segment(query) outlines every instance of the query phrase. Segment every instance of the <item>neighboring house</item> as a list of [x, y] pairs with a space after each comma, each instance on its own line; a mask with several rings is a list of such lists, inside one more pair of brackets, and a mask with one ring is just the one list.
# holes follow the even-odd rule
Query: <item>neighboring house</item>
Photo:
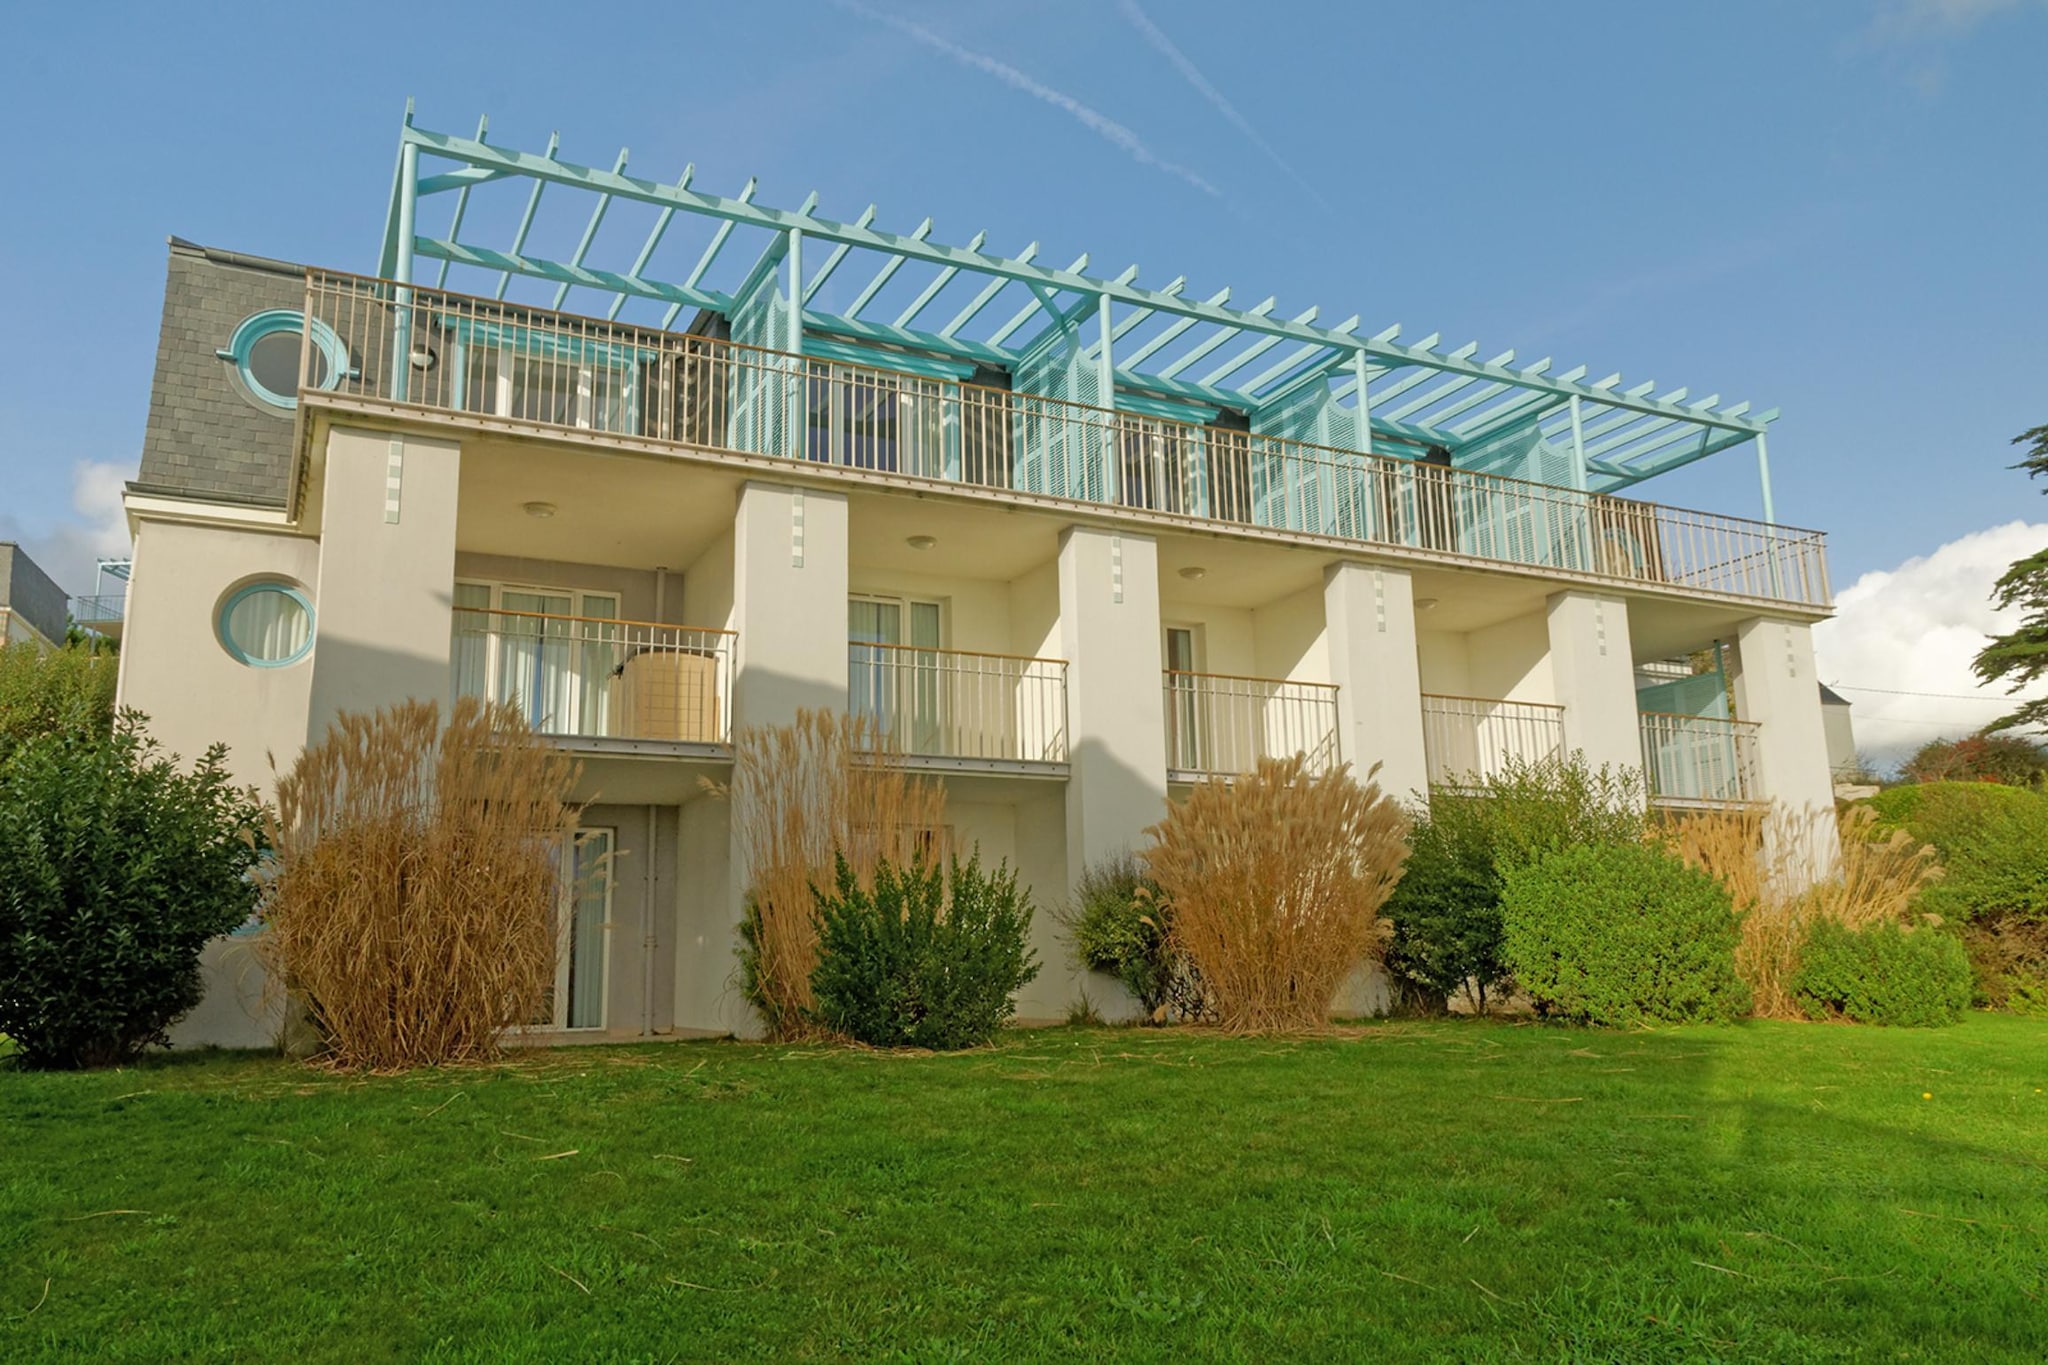
[[64, 592], [16, 543], [0, 540], [0, 646], [28, 642], [47, 648], [63, 643], [67, 633], [67, 601]]
[[[1831, 785], [1809, 633], [1831, 605], [1820, 533], [1622, 497], [1656, 474], [1740, 446], [1762, 455], [1770, 413], [1497, 354], [1227, 304], [1229, 296], [981, 249], [754, 203], [408, 126], [382, 253], [364, 277], [173, 242], [148, 435], [126, 506], [138, 532], [120, 691], [180, 753], [225, 740], [239, 776], [262, 784], [341, 711], [464, 693], [510, 699], [583, 762], [588, 831], [570, 859], [610, 869], [570, 903], [557, 1026], [625, 1033], [750, 1027], [732, 975], [741, 893], [726, 805], [704, 787], [730, 773], [730, 734], [820, 706], [876, 716], [916, 768], [948, 786], [951, 844], [1012, 862], [1043, 908], [1058, 904], [1084, 868], [1133, 847], [1186, 784], [1296, 751], [1352, 765], [1398, 795], [1564, 749], [1642, 772], [1659, 804], [1827, 803]], [[1024, 1018], [1061, 1016], [1077, 986], [1051, 915], [1034, 927], [1046, 969], [1019, 1001]], [[549, 241], [530, 232], [541, 192], [577, 222]]]
[[1863, 771], [1855, 743], [1850, 702], [1825, 684], [1819, 684], [1819, 693], [1829, 766], [1836, 778], [1858, 778]]

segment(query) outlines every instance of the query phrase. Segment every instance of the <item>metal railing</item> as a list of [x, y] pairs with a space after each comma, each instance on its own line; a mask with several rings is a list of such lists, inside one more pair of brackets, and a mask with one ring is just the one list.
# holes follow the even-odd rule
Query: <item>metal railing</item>
[[69, 615], [79, 626], [92, 629], [120, 623], [125, 619], [126, 593], [78, 596], [68, 599]]
[[456, 608], [451, 645], [451, 694], [516, 704], [537, 733], [566, 737], [721, 743], [729, 742], [734, 634], [728, 631], [609, 619], [474, 608]]
[[[326, 390], [426, 407], [953, 484], [970, 485], [1416, 550], [1436, 556], [1547, 568], [1607, 580], [1671, 585], [1771, 601], [1823, 607], [1830, 601], [1823, 534], [1424, 463], [1096, 408], [1045, 397], [756, 348], [700, 335], [666, 332], [335, 272], [309, 271], [303, 392]], [[1373, 441], [1421, 453], [1422, 447], [1376, 434]]]
[[857, 641], [849, 642], [849, 713], [874, 719], [891, 747], [908, 755], [1000, 761], [1065, 762], [1067, 758], [1066, 661], [1050, 659]]
[[1472, 791], [1513, 764], [1534, 764], [1561, 757], [1564, 749], [1563, 707], [1550, 704], [1423, 694], [1421, 704], [1428, 781], [1431, 786]]
[[1762, 800], [1757, 751], [1759, 725], [1755, 722], [1646, 712], [1639, 715], [1643, 764], [1651, 804], [1680, 807], [1720, 807], [1752, 804]]
[[1166, 670], [1162, 676], [1168, 772], [1183, 777], [1224, 776], [1252, 772], [1261, 758], [1307, 754], [1312, 770], [1322, 772], [1338, 763], [1336, 685]]

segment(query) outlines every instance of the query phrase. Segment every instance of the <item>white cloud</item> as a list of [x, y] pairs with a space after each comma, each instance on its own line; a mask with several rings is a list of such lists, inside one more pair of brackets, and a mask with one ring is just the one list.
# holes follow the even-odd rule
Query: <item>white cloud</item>
[[1989, 636], [2015, 627], [2019, 613], [1994, 609], [1988, 596], [1995, 581], [2012, 562], [2048, 546], [2048, 523], [2014, 522], [1969, 534], [1890, 570], [1867, 573], [1838, 595], [1835, 618], [1817, 627], [1814, 638], [1822, 678], [1853, 703], [1853, 720], [1859, 750], [1883, 766], [1893, 765], [1929, 740], [1966, 735], [2009, 711], [2017, 702], [2000, 687], [1981, 687], [1969, 664]]
[[1005, 61], [965, 48], [911, 20], [873, 9], [855, 0], [833, 0], [841, 9], [892, 29], [968, 67], [988, 74], [1007, 86], [1059, 108], [1140, 163], [1168, 173], [1210, 196], [1221, 197], [1221, 190], [1194, 170], [1156, 155], [1134, 131], [1067, 94], [1046, 85]]
[[1945, 36], [1967, 32], [1985, 19], [2003, 12], [2019, 8], [2029, 0], [1891, 0], [1880, 7], [1873, 24], [1873, 37], [1901, 41], [1931, 36]]
[[1885, 65], [1925, 98], [1935, 98], [1943, 91], [1950, 75], [1946, 49], [1970, 35], [1989, 18], [2027, 8], [2048, 5], [2048, 0], [1886, 0], [1877, 6], [1869, 25], [1850, 43], [1850, 49], [1877, 54]]
[[21, 525], [16, 518], [0, 518], [0, 537], [19, 540], [31, 558], [69, 594], [82, 595], [93, 591], [98, 557], [127, 556], [131, 543], [121, 501], [123, 486], [133, 473], [128, 466], [112, 462], [84, 460], [73, 466], [71, 516], [38, 532]]

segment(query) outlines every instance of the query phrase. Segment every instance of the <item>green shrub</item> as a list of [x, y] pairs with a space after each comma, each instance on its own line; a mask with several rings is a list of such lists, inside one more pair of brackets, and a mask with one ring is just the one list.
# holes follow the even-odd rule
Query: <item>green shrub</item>
[[1501, 887], [1504, 873], [1571, 844], [1606, 845], [1639, 843], [1644, 828], [1639, 780], [1610, 768], [1593, 769], [1577, 756], [1569, 760], [1530, 764], [1511, 760], [1502, 771], [1465, 789], [1437, 788], [1414, 819], [1410, 859], [1386, 909], [1393, 925], [1389, 967], [1431, 994], [1438, 1005], [1471, 985], [1477, 988], [1475, 1004], [1483, 1011], [1509, 975], [1502, 957]]
[[1036, 977], [1039, 968], [1027, 944], [1032, 908], [1008, 867], [984, 873], [978, 855], [963, 865], [955, 858], [948, 874], [920, 860], [903, 867], [884, 859], [877, 863], [872, 891], [864, 890], [844, 856], [837, 858], [835, 890], [815, 890], [819, 929], [818, 960], [811, 979], [815, 1019], [826, 1028], [872, 1046], [952, 1049], [985, 1044], [1014, 1012], [1013, 993]]
[[1168, 1017], [1194, 1018], [1203, 1013], [1199, 985], [1184, 957], [1174, 950], [1168, 928], [1168, 912], [1162, 904], [1155, 884], [1136, 860], [1127, 855], [1089, 868], [1080, 880], [1074, 902], [1062, 917], [1077, 960], [1085, 969], [1107, 973], [1125, 986], [1151, 1021], [1164, 1022]]
[[1861, 1023], [1923, 1027], [1954, 1024], [1971, 1002], [1971, 968], [1964, 945], [1953, 936], [1925, 926], [1910, 930], [1888, 922], [1857, 930], [1826, 919], [1816, 921], [1808, 932], [1792, 987], [1796, 999], [1812, 1017], [1843, 1016]]
[[1739, 927], [1727, 893], [1712, 876], [1657, 848], [1636, 843], [1570, 846], [1507, 872], [1503, 886], [1504, 960], [1518, 984], [1545, 1014], [1580, 1022], [1616, 1026], [1671, 1022], [1726, 1022], [1748, 1013], [1751, 996], [1734, 967]]
[[1960, 937], [1969, 958], [1973, 979], [1973, 1004], [2035, 1017], [2048, 1016], [2048, 922], [2006, 918], [1962, 926]]
[[1898, 787], [1880, 793], [1870, 801], [1884, 824], [1904, 829], [1938, 849], [1946, 874], [1922, 894], [1920, 908], [1955, 923], [1982, 922], [2011, 917], [2033, 922], [2048, 922], [2048, 796], [2014, 787], [1988, 783], [1940, 782]]
[[260, 810], [252, 794], [234, 789], [225, 770], [225, 749], [216, 745], [191, 772], [182, 771], [138, 731], [140, 718], [129, 712], [109, 734], [57, 733], [24, 742], [0, 763], [0, 1031], [16, 1041], [23, 1064], [62, 1068], [116, 1064], [165, 1039], [168, 1026], [199, 1002], [202, 990], [197, 961], [204, 943], [243, 924], [255, 906]]
[[72, 644], [49, 652], [25, 642], [0, 646], [0, 757], [15, 745], [34, 738], [59, 733], [106, 736], [113, 730], [115, 689], [118, 661], [111, 648], [90, 644]]

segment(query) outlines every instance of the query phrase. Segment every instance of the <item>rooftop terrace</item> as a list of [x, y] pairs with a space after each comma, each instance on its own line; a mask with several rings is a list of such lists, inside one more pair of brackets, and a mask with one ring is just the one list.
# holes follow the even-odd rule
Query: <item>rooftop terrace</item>
[[754, 180], [730, 198], [695, 187], [693, 167], [668, 183], [629, 176], [624, 149], [606, 170], [565, 160], [555, 137], [539, 153], [491, 144], [486, 120], [468, 137], [416, 126], [408, 108], [378, 274], [401, 282], [451, 288], [657, 330], [728, 328], [731, 340], [773, 351], [911, 370], [932, 366], [1068, 403], [1130, 411], [1201, 425], [1215, 423], [1320, 446], [1413, 459], [1431, 451], [1457, 468], [1597, 493], [1613, 492], [1735, 446], [1754, 445], [1764, 484], [1765, 522], [1773, 521], [1765, 430], [1778, 413], [1610, 374], [1589, 381], [1586, 365], [1559, 370], [1549, 357], [1524, 362], [1512, 348], [1483, 357], [1477, 341], [1446, 348], [1437, 333], [1404, 342], [1399, 325], [1368, 332], [1357, 315], [1326, 325], [1317, 306], [1286, 313], [1271, 296], [1246, 308], [1230, 288], [1201, 291], [1179, 276], [1157, 287], [1141, 285], [1138, 266], [1097, 274], [1085, 253], [1063, 267], [1041, 261], [1037, 242], [1008, 256], [986, 249], [987, 231], [949, 246], [928, 217], [907, 232], [885, 230], [873, 205], [846, 221], [822, 215], [814, 192], [792, 211], [759, 203]]

